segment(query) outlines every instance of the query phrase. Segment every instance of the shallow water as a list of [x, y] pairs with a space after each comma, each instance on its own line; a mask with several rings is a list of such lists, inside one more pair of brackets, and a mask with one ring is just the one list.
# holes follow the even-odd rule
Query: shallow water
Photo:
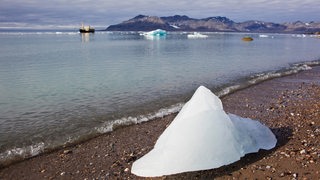
[[267, 34], [267, 36], [258, 36], [261, 34], [248, 34], [255, 39], [251, 42], [244, 42], [240, 39], [247, 34], [231, 33], [206, 33], [209, 38], [201, 39], [188, 39], [186, 33], [170, 33], [164, 38], [147, 39], [135, 32], [98, 32], [94, 34], [81, 34], [70, 31], [57, 32], [53, 31], [38, 31], [16, 32], [0, 32], [0, 107], [0, 162], [17, 156], [22, 158], [56, 147], [86, 139], [101, 133], [112, 130], [114, 124], [128, 124], [148, 120], [154, 117], [178, 111], [182, 103], [186, 101], [199, 85], [204, 85], [211, 88], [220, 95], [226, 94], [231, 90], [251, 83], [255, 83], [266, 78], [281, 76], [288, 72], [292, 73], [299, 69], [304, 70], [309, 66], [298, 66], [293, 64], [315, 60], [313, 64], [319, 64], [320, 55], [318, 48], [320, 44], [320, 39], [308, 36], [303, 38], [288, 34]]

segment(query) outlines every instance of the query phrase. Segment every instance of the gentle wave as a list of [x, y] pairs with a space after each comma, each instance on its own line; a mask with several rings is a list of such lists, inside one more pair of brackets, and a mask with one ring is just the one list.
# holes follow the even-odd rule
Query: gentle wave
[[42, 142], [30, 146], [18, 148], [11, 149], [6, 151], [5, 152], [0, 154], [0, 167], [2, 167], [10, 164], [14, 162], [20, 161], [26, 159], [40, 154], [44, 152], [45, 147], [45, 143], [43, 142]]
[[[219, 91], [215, 93], [220, 97], [225, 96], [236, 91], [264, 81], [278, 77], [280, 77], [298, 73], [302, 71], [308, 70], [312, 69], [312, 66], [316, 66], [320, 65], [320, 60], [316, 60], [318, 61], [313, 61], [301, 63], [294, 64], [290, 67], [282, 70], [269, 72], [257, 74], [250, 77], [245, 81], [238, 84], [227, 86], [223, 88]], [[178, 112], [183, 107], [184, 103], [178, 103], [167, 108], [163, 108], [156, 112], [145, 115], [141, 115], [136, 117], [126, 117], [119, 119], [113, 121], [107, 122], [101, 126], [95, 128], [98, 133], [105, 133], [110, 132], [114, 130], [118, 127], [125, 126], [142, 123], [151, 120]]]
[[288, 68], [282, 69], [278, 71], [273, 71], [262, 73], [256, 74], [251, 76], [244, 81], [243, 81], [239, 84], [235, 84], [224, 88], [220, 91], [216, 93], [219, 97], [221, 97], [227, 95], [236, 91], [259, 83], [268, 80], [279, 77], [281, 77], [293, 74], [299, 73], [299, 72], [312, 69], [312, 66], [316, 66], [320, 65], [320, 59], [315, 61], [306, 62], [302, 63], [298, 63], [294, 64]]
[[142, 115], [135, 117], [128, 117], [119, 119], [109, 122], [107, 122], [101, 126], [94, 128], [100, 133], [105, 133], [110, 132], [114, 130], [118, 127], [131, 125], [133, 124], [137, 124], [151, 120], [157, 118], [163, 117], [167, 115], [175, 113], [179, 111], [181, 111], [180, 110], [184, 104], [185, 103], [180, 103], [173, 105], [168, 108], [163, 108], [158, 111], [155, 113], [151, 113], [146, 115]]
[[[38, 143], [30, 146], [24, 147], [19, 147], [8, 150], [0, 154], [0, 167], [3, 167], [12, 163], [26, 159], [40, 154], [46, 152], [59, 148], [68, 144], [75, 144], [80, 142], [83, 140], [88, 140], [89, 138], [84, 137], [93, 137], [102, 134], [106, 133], [111, 132], [120, 127], [127, 126], [144, 122], [175, 113], [179, 112], [182, 107], [183, 107], [184, 103], [179, 103], [169, 107], [161, 109], [154, 113], [150, 113], [146, 115], [142, 115], [135, 117], [125, 117], [111, 121], [106, 122], [100, 126], [94, 128], [91, 135], [83, 135], [83, 137], [73, 138], [69, 138], [68, 142], [64, 142], [58, 147], [49, 147], [53, 146], [44, 142]], [[274, 71], [256, 74], [247, 78], [246, 80], [242, 81], [238, 84], [229, 85], [222, 88], [223, 89], [214, 93], [220, 97], [225, 96], [236, 91], [259, 83], [267, 80], [288, 75], [295, 74], [299, 72], [312, 69], [312, 66], [320, 66], [320, 60], [315, 60], [317, 61], [313, 61], [295, 64], [288, 68], [283, 69], [278, 71]]]

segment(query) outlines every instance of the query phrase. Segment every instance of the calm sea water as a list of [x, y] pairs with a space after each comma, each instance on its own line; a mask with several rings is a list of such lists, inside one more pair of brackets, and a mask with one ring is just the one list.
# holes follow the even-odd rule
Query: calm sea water
[[262, 37], [258, 34], [250, 34], [255, 40], [251, 42], [244, 42], [240, 39], [247, 34], [221, 33], [206, 33], [210, 37], [203, 39], [188, 39], [186, 33], [170, 33], [164, 38], [148, 39], [134, 32], [98, 32], [94, 34], [80, 34], [76, 32], [33, 31], [25, 32], [16, 32], [0, 32], [0, 164], [10, 160], [23, 158], [35, 155], [43, 151], [87, 139], [100, 133], [111, 131], [116, 125], [135, 123], [178, 111], [182, 103], [189, 99], [195, 89], [200, 85], [204, 85], [210, 88], [220, 95], [249, 82], [254, 82], [273, 76], [281, 75], [301, 69], [307, 69], [307, 66], [299, 66], [293, 64], [311, 61], [315, 64], [319, 63], [320, 55], [319, 49], [320, 39], [308, 36], [304, 37], [294, 35], [270, 34]]

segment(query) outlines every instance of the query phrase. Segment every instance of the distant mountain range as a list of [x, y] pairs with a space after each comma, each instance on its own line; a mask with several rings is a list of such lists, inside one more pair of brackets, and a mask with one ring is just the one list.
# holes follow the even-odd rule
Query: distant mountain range
[[133, 18], [116, 25], [111, 25], [105, 30], [110, 31], [149, 31], [157, 29], [162, 29], [168, 31], [186, 31], [227, 32], [252, 32], [275, 33], [313, 33], [320, 32], [320, 22], [311, 22], [305, 23], [300, 21], [289, 23], [284, 23], [280, 24], [276, 23], [259, 21], [247, 21], [238, 23], [231, 20], [225, 17], [218, 16], [201, 19], [190, 18], [190, 17], [183, 15], [184, 16], [179, 15], [164, 17], [139, 15]]

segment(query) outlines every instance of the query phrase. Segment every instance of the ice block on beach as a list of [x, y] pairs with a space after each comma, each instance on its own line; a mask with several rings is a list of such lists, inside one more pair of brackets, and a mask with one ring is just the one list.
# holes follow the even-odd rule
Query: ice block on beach
[[223, 109], [222, 101], [208, 89], [203, 86], [200, 86], [189, 101], [185, 104], [179, 113], [159, 138], [156, 143], [154, 149], [141, 158], [134, 162], [131, 171], [135, 175], [146, 177], [154, 177], [192, 171], [211, 169], [230, 164], [237, 161], [247, 153], [258, 152], [259, 148], [268, 150], [274, 148], [277, 141], [270, 129], [259, 122], [248, 118], [244, 118], [231, 114], [227, 114]]

